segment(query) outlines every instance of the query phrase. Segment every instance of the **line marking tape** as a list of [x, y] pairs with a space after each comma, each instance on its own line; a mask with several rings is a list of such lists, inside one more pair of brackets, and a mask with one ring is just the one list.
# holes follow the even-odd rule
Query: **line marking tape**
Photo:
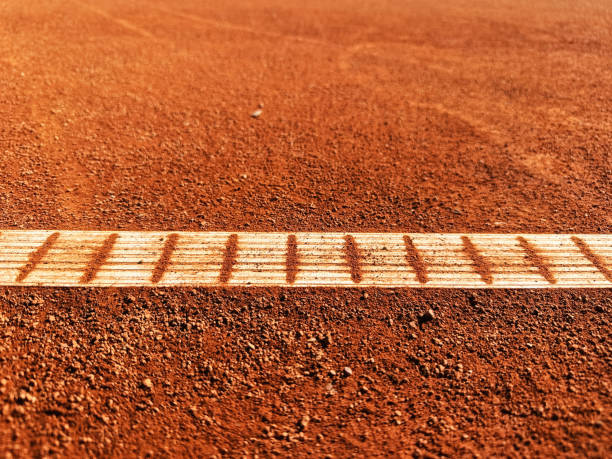
[[0, 286], [237, 286], [469, 288], [612, 288], [612, 234], [494, 234], [332, 233], [189, 232], [76, 231], [0, 231]]

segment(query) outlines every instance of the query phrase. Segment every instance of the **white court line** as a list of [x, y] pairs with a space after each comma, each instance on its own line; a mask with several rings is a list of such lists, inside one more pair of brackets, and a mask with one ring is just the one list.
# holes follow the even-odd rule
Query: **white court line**
[[484, 288], [612, 288], [612, 234], [507, 234], [314, 233], [207, 232], [59, 231], [30, 231], [0, 230], [0, 286], [229, 286], [336, 287]]

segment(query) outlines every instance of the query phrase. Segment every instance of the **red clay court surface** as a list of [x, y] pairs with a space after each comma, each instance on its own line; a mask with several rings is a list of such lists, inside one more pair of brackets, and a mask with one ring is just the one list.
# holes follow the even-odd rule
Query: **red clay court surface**
[[[612, 231], [612, 65], [612, 5], [607, 1], [316, 1], [4, 0], [0, 5], [0, 230], [210, 231], [239, 232], [520, 233], [608, 234]], [[610, 288], [549, 290], [320, 288], [46, 288], [2, 286], [0, 298], [0, 451], [7, 457], [76, 456], [396, 456], [535, 456], [604, 457], [612, 455], [612, 297]], [[249, 116], [263, 103], [259, 118]]]

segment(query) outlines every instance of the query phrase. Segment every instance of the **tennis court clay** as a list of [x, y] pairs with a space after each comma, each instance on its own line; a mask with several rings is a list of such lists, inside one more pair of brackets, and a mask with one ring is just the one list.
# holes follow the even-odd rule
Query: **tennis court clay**
[[608, 1], [235, 0], [2, 0], [0, 8], [0, 457], [500, 457], [608, 457], [612, 455], [612, 245], [612, 4]]

